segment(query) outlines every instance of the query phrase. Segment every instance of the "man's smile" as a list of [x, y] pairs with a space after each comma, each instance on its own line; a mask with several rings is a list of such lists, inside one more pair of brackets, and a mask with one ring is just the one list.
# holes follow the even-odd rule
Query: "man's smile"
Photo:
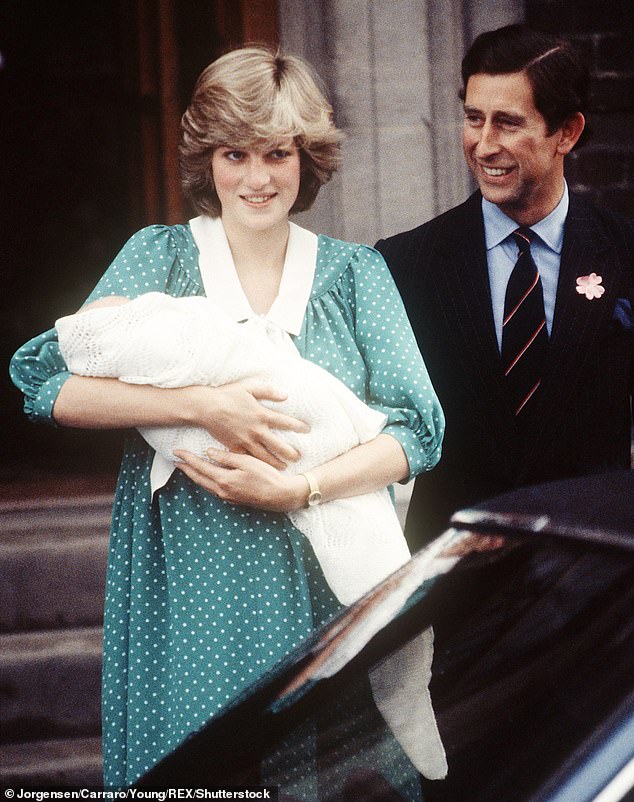
[[511, 173], [514, 168], [510, 167], [491, 167], [480, 164], [479, 167], [487, 176], [492, 177], [498, 177], [507, 175]]

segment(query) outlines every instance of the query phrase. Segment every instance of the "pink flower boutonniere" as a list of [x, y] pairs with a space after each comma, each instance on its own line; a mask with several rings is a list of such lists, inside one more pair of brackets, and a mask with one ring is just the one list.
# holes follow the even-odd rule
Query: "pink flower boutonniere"
[[579, 294], [585, 295], [586, 298], [590, 300], [601, 297], [604, 293], [605, 289], [602, 285], [602, 277], [593, 272], [587, 276], [581, 276], [577, 278], [576, 283], [577, 283], [576, 290]]

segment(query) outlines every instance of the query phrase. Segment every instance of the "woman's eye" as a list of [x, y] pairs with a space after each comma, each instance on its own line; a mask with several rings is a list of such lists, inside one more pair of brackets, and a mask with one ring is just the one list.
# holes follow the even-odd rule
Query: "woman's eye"
[[289, 150], [281, 149], [275, 149], [270, 154], [273, 159], [277, 160], [281, 160], [287, 158], [290, 154]]
[[224, 154], [226, 158], [231, 161], [238, 161], [242, 159], [244, 154], [240, 151], [235, 150], [233, 151], [229, 151]]

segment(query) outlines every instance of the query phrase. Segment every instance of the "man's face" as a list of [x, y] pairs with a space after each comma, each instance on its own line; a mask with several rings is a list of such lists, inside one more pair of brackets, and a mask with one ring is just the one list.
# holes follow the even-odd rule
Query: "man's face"
[[468, 165], [478, 183], [483, 196], [521, 225], [531, 225], [543, 218], [555, 208], [563, 193], [563, 154], [561, 146], [563, 136], [560, 128], [549, 136], [545, 120], [535, 107], [532, 88], [528, 78], [524, 72], [494, 75], [478, 73], [468, 78], [464, 105], [463, 148]]

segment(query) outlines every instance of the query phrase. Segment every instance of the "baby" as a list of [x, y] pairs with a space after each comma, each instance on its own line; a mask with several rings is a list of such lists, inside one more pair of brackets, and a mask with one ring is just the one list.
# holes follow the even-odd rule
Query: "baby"
[[[299, 460], [286, 468], [296, 474], [307, 471], [379, 435], [387, 417], [369, 407], [329, 372], [301, 357], [287, 333], [260, 317], [241, 323], [234, 322], [214, 302], [205, 297], [176, 298], [154, 291], [132, 301], [116, 296], [94, 302], [76, 314], [59, 319], [56, 324], [61, 352], [70, 371], [79, 375], [113, 377], [131, 383], [170, 387], [193, 385], [220, 385], [243, 380], [264, 380], [287, 394], [287, 400], [277, 403], [279, 410], [309, 424], [309, 433], [279, 432], [301, 455]], [[410, 555], [388, 490], [333, 501], [288, 513], [291, 522], [309, 539], [329, 585], [341, 603], [350, 604], [408, 560]], [[205, 429], [192, 427], [151, 427], [139, 431], [157, 453], [152, 472], [153, 492], [167, 481], [173, 469], [174, 449], [184, 449], [204, 457], [208, 448], [224, 448]]]

